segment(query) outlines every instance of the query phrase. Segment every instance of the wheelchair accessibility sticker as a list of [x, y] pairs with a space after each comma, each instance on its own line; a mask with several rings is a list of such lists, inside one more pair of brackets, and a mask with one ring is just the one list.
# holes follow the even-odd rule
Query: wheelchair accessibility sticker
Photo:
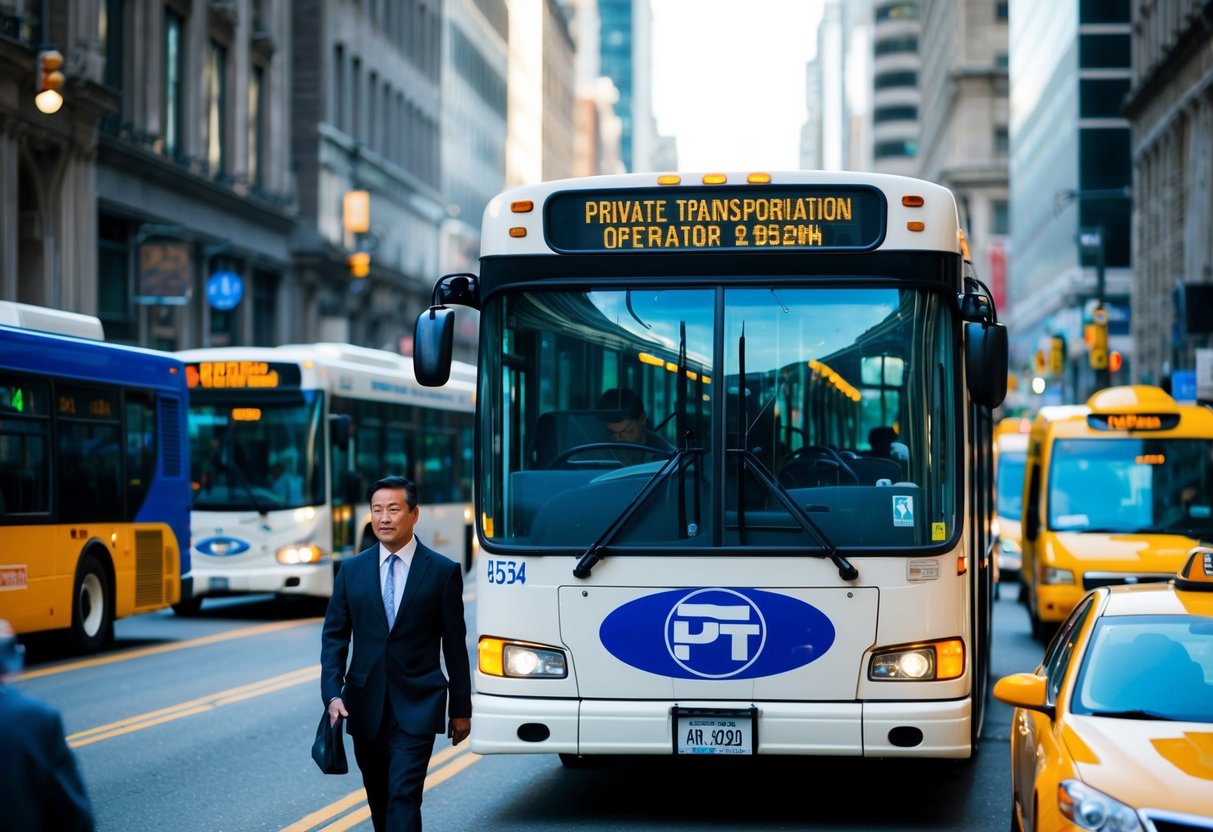
[[910, 527], [914, 525], [913, 506], [913, 499], [912, 495], [893, 495], [892, 499], [893, 503], [893, 525], [896, 527]]

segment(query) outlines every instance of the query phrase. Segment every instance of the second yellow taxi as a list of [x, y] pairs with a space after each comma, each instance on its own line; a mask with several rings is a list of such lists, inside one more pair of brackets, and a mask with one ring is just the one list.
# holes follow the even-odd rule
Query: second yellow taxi
[[1213, 547], [1194, 548], [1177, 576], [1169, 583], [1094, 588], [1081, 599], [1048, 644], [1041, 664], [1033, 673], [1017, 673], [998, 680], [993, 691], [995, 698], [1014, 707], [1011, 739], [1013, 831], [1095, 830], [1099, 832], [1188, 832], [1213, 829]]

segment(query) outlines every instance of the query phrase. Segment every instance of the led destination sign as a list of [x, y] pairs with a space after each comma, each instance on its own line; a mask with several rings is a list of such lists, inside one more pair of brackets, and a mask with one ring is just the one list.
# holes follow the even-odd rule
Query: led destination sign
[[299, 368], [294, 364], [256, 361], [205, 361], [186, 365], [187, 388], [222, 389], [271, 389], [283, 387], [299, 387], [301, 380]]
[[552, 195], [544, 205], [548, 243], [556, 250], [568, 253], [602, 252], [789, 249], [867, 250], [876, 247], [884, 237], [886, 208], [885, 196], [876, 189], [855, 186], [771, 187], [746, 186], [737, 188], [714, 187], [687, 189], [664, 188], [565, 192]]
[[1148, 431], [1171, 430], [1179, 425], [1180, 416], [1175, 414], [1115, 413], [1109, 414], [1092, 414], [1087, 417], [1088, 426], [1096, 430]]

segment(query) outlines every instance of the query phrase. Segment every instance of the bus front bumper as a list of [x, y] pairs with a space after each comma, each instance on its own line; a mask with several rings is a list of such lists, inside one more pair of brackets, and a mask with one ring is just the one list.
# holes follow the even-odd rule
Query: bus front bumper
[[[685, 708], [757, 708], [757, 755], [848, 756], [882, 758], [967, 758], [971, 756], [971, 708], [968, 700], [948, 701], [858, 702], [763, 702], [681, 701], [676, 704]], [[473, 697], [471, 751], [480, 754], [671, 755], [674, 747], [671, 702], [507, 698], [476, 693]]]
[[275, 564], [253, 567], [240, 567], [194, 551], [192, 557], [193, 594], [197, 597], [268, 593], [325, 597], [331, 596], [333, 583], [333, 565], [331, 561], [302, 565], [287, 565]]

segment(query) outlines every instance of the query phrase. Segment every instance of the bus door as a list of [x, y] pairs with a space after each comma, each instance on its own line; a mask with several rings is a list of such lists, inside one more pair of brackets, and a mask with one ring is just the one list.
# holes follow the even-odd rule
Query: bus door
[[357, 506], [361, 492], [361, 479], [355, 467], [355, 450], [353, 438], [352, 420], [348, 414], [331, 414], [329, 418], [329, 442], [331, 481], [330, 503], [332, 514], [332, 554], [335, 562], [355, 554], [356, 531], [360, 520], [357, 516]]

